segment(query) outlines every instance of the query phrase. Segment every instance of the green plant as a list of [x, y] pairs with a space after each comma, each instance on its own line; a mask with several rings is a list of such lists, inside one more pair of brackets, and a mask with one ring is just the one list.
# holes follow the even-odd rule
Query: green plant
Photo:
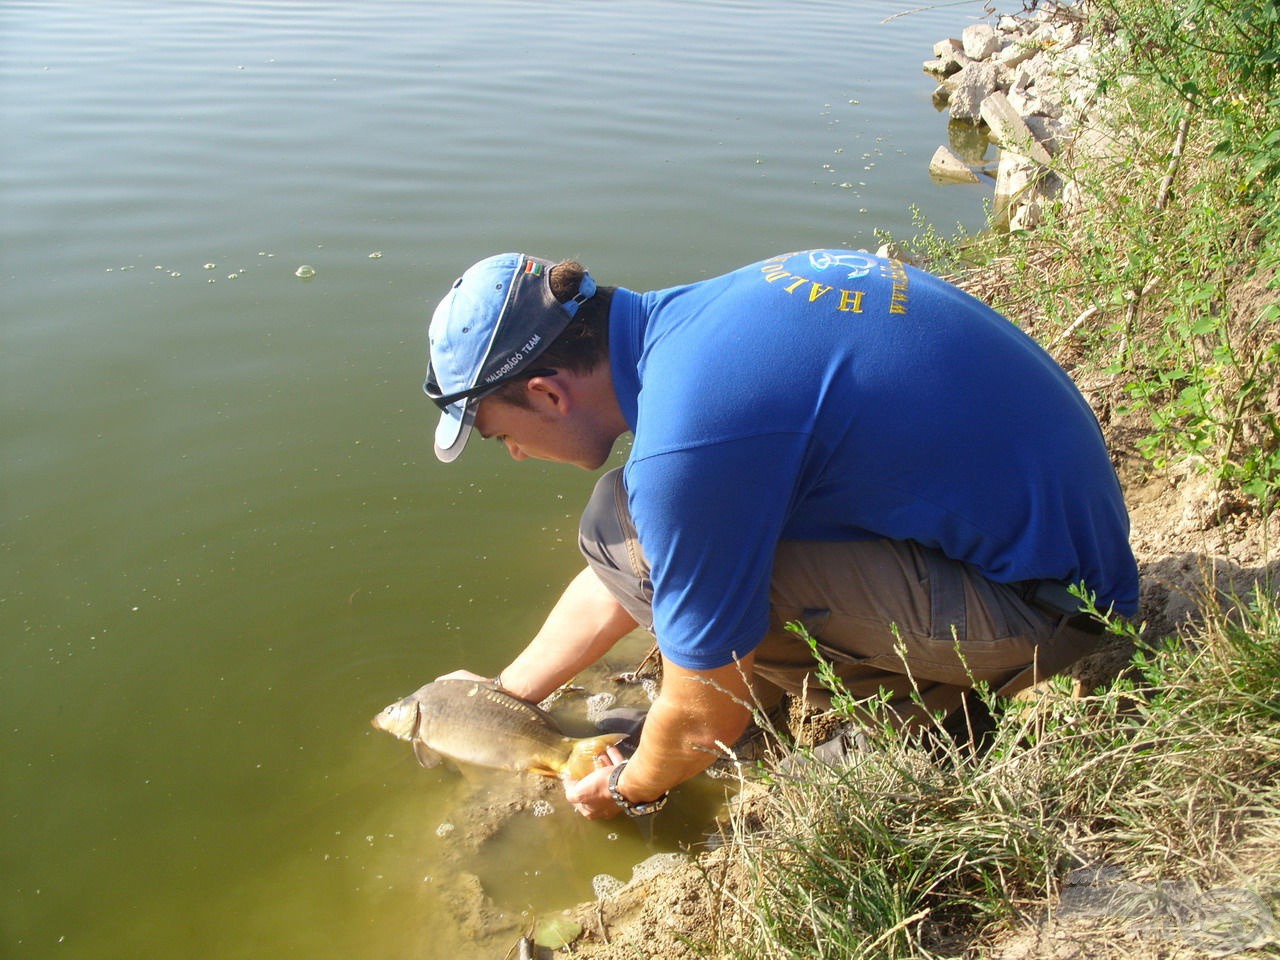
[[[1105, 688], [1075, 699], [1065, 683], [1048, 683], [1039, 697], [1004, 713], [989, 751], [978, 758], [926, 750], [916, 738], [876, 735], [874, 748], [842, 766], [788, 762], [775, 769], [769, 791], [738, 807], [733, 881], [722, 888], [732, 905], [711, 948], [717, 957], [878, 958], [951, 956], [1006, 925], [1026, 922], [1036, 906], [1052, 903], [1061, 876], [1075, 865], [1104, 863], [1127, 876], [1180, 879], [1208, 887], [1223, 877], [1267, 890], [1280, 880], [1280, 609], [1268, 584], [1247, 598], [1206, 597], [1206, 623], [1191, 636], [1141, 644], [1128, 673]], [[1083, 604], [1123, 636], [1136, 637], [1136, 628], [1110, 619], [1083, 597]], [[1134, 932], [1120, 924], [1118, 954], [1132, 951]], [[1106, 932], [1094, 928], [1088, 933], [1101, 955], [1107, 953]]]

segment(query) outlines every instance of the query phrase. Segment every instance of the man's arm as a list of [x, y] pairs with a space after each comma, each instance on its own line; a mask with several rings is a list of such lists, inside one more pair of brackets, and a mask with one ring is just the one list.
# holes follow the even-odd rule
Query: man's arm
[[[618, 789], [627, 800], [637, 803], [652, 800], [702, 771], [724, 753], [718, 744], [732, 746], [745, 731], [751, 716], [750, 678], [752, 674], [753, 654], [715, 670], [699, 671], [685, 669], [664, 658], [662, 691], [647, 715], [639, 746], [620, 778]], [[615, 816], [619, 809], [607, 790], [608, 766], [566, 786], [566, 797], [585, 817], [596, 818]]]
[[[537, 703], [602, 656], [638, 625], [610, 593], [593, 571], [588, 566], [571, 581], [531, 642], [500, 674], [503, 689], [515, 696]], [[444, 677], [477, 677], [468, 671], [456, 671]]]

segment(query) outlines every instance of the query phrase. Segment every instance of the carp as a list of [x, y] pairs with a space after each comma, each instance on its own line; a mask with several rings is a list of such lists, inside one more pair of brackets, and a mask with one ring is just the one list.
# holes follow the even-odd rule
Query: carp
[[373, 726], [412, 743], [415, 756], [424, 767], [433, 767], [442, 755], [459, 762], [551, 777], [580, 779], [595, 768], [595, 758], [625, 737], [621, 733], [576, 739], [564, 735], [552, 717], [536, 706], [499, 690], [489, 684], [465, 679], [447, 679], [430, 682], [408, 696], [384, 708], [372, 721]]

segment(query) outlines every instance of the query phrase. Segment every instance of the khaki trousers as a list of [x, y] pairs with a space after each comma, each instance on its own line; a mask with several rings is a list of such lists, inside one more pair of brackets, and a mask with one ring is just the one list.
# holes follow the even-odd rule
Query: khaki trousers
[[[1072, 626], [1068, 614], [1044, 610], [1023, 600], [1021, 586], [994, 583], [970, 566], [910, 541], [873, 540], [836, 542], [780, 541], [774, 558], [769, 629], [755, 652], [755, 692], [762, 706], [773, 706], [784, 692], [804, 698], [811, 709], [829, 708], [832, 693], [820, 685], [814, 651], [786, 624], [799, 623], [816, 641], [817, 649], [854, 699], [883, 698], [901, 724], [917, 723], [930, 714], [950, 714], [962, 705], [964, 693], [980, 682], [1005, 697], [1059, 671], [1096, 648], [1097, 635]], [[582, 517], [579, 541], [583, 555], [610, 592], [640, 625], [653, 632], [652, 581], [628, 507], [620, 468], [602, 475]]]

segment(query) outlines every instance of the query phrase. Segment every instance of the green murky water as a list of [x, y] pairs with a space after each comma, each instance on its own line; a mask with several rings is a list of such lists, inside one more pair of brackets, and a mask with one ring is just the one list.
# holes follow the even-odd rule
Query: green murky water
[[[973, 4], [881, 22], [915, 4], [885, 0], [792, 3], [563, 0], [556, 2], [209, 2], [11, 0], [0, 5], [0, 248], [3, 511], [0, 516], [1, 955], [17, 957], [468, 957], [438, 899], [450, 874], [475, 871], [501, 910], [546, 912], [589, 896], [594, 874], [624, 876], [650, 849], [624, 824], [586, 824], [553, 802], [550, 816], [518, 815], [474, 857], [453, 856], [448, 825], [497, 789], [445, 769], [424, 771], [367, 720], [387, 702], [452, 667], [495, 670], [524, 642], [576, 567], [576, 513], [594, 478], [568, 468], [512, 463], [492, 444], [445, 469], [430, 454], [431, 411], [420, 392], [428, 308], [466, 264], [505, 248], [583, 259], [601, 281], [645, 289], [709, 275], [787, 249], [813, 245], [874, 246], [877, 226], [909, 235], [913, 203], [934, 223], [981, 222], [982, 193], [932, 185], [926, 162], [946, 132], [918, 63], [981, 8]], [[661, 850], [697, 836], [716, 789], [686, 790], [656, 841]]]

